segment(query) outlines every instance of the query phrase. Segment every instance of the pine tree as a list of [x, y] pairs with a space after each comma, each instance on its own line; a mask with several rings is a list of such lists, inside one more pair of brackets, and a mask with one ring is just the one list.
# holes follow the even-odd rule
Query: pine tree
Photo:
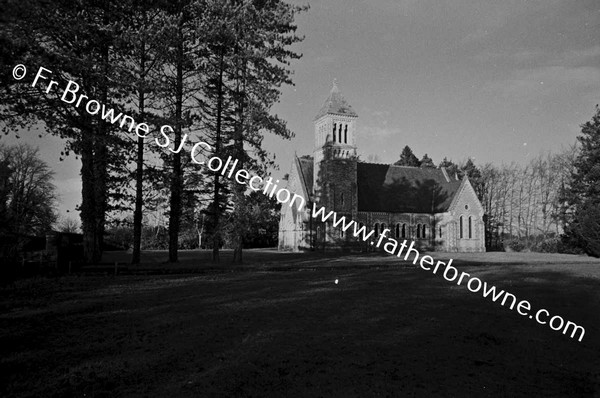
[[448, 175], [452, 178], [456, 177], [461, 178], [462, 178], [462, 171], [461, 171], [459, 166], [451, 160], [450, 160], [445, 157], [444, 158], [440, 163], [439, 162], [438, 168], [445, 168], [447, 172]]
[[411, 148], [407, 145], [406, 145], [400, 155], [400, 159], [396, 162], [393, 164], [399, 166], [420, 167], [420, 163], [418, 159], [414, 154]]
[[563, 190], [568, 207], [565, 213], [569, 214], [565, 233], [568, 239], [584, 249], [587, 253], [596, 257], [600, 257], [600, 213], [599, 209], [600, 205], [600, 107], [596, 105], [596, 112], [591, 120], [582, 125], [581, 134], [578, 138], [580, 146], [579, 153], [574, 163], [575, 170], [573, 174], [570, 186], [568, 191]]
[[[32, 69], [26, 79], [8, 85], [2, 94], [3, 112], [2, 118], [6, 123], [6, 131], [18, 127], [27, 127], [43, 121], [48, 132], [66, 139], [65, 156], [72, 152], [81, 158], [82, 196], [80, 211], [82, 223], [84, 254], [86, 262], [98, 262], [102, 255], [102, 246], [107, 213], [110, 209], [109, 200], [116, 187], [114, 173], [120, 174], [129, 158], [129, 140], [117, 131], [117, 127], [101, 119], [98, 115], [92, 116], [85, 111], [85, 104], [76, 107], [61, 100], [61, 91], [55, 88], [46, 90], [49, 79], [58, 80], [63, 88], [68, 80], [74, 80], [80, 87], [80, 93], [118, 111], [122, 97], [122, 88], [113, 78], [116, 74], [115, 39], [120, 31], [121, 7], [114, 2], [98, 2], [87, 0], [74, 3], [67, 1], [45, 2], [24, 0], [10, 2], [5, 9], [11, 15], [4, 20], [2, 41], [10, 43], [9, 62], [13, 64], [24, 63]], [[52, 71], [48, 79], [31, 86], [36, 69], [41, 66]]]
[[420, 167], [425, 168], [436, 168], [436, 167], [432, 159], [431, 159], [426, 153], [420, 161]]

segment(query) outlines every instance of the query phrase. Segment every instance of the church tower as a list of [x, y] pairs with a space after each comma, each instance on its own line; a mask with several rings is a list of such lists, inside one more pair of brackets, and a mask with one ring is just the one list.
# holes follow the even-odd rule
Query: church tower
[[356, 124], [358, 116], [342, 95], [334, 79], [332, 90], [314, 120], [315, 145], [313, 150], [314, 170], [313, 179], [314, 183], [313, 191], [318, 202], [331, 210], [351, 214], [356, 211], [357, 196], [356, 187], [356, 167], [357, 160], [356, 141]]

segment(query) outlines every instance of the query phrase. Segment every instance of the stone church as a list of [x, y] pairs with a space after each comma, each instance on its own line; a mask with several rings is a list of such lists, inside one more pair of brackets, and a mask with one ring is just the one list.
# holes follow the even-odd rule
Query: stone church
[[294, 156], [286, 189], [304, 196], [308, 204], [300, 210], [295, 206], [282, 206], [279, 227], [279, 250], [368, 249], [370, 244], [354, 237], [350, 229], [344, 233], [342, 229], [311, 217], [313, 203], [332, 211], [374, 231], [371, 236], [374, 240], [386, 228], [392, 231], [386, 235], [401, 241], [405, 239], [414, 240], [421, 249], [454, 252], [485, 252], [484, 226], [483, 219], [484, 211], [467, 177], [460, 180], [455, 176], [449, 175], [444, 168], [423, 168], [367, 163], [358, 160], [356, 142], [358, 116], [342, 95], [334, 81], [332, 90], [314, 120], [314, 147], [312, 156]]

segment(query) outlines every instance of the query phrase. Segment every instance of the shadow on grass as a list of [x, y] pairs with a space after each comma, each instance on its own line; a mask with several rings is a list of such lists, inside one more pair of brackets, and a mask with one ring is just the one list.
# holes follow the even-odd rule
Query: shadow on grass
[[[458, 265], [459, 269], [531, 302], [534, 310], [541, 308], [586, 327], [586, 335], [581, 343], [537, 323], [431, 273], [412, 268], [365, 269], [353, 270], [338, 268], [285, 272], [251, 272], [190, 276], [69, 277], [23, 281], [1, 289], [0, 346], [0, 370], [4, 378], [0, 392], [3, 397], [46, 396], [283, 396], [557, 396], [593, 396], [600, 393], [599, 323], [600, 291], [597, 275], [575, 275], [569, 265], [526, 268], [519, 266], [474, 267]], [[365, 261], [380, 260], [380, 256], [367, 256]], [[330, 260], [343, 261], [349, 257], [341, 256]]]

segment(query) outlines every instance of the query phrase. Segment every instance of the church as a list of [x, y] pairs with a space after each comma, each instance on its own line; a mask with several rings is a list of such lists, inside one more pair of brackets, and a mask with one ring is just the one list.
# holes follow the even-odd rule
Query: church
[[398, 240], [411, 239], [423, 250], [455, 252], [485, 252], [483, 208], [471, 184], [466, 176], [461, 180], [451, 175], [443, 168], [425, 168], [365, 163], [358, 159], [356, 143], [358, 115], [344, 98], [334, 81], [331, 92], [314, 119], [314, 146], [312, 156], [308, 155], [293, 158], [286, 189], [304, 196], [308, 205], [300, 210], [295, 206], [282, 206], [279, 225], [278, 242], [279, 250], [368, 250], [370, 244], [354, 237], [350, 230], [345, 232], [328, 222], [317, 221], [311, 215], [314, 204], [352, 220], [374, 232], [373, 239], [388, 228], [387, 236]]

